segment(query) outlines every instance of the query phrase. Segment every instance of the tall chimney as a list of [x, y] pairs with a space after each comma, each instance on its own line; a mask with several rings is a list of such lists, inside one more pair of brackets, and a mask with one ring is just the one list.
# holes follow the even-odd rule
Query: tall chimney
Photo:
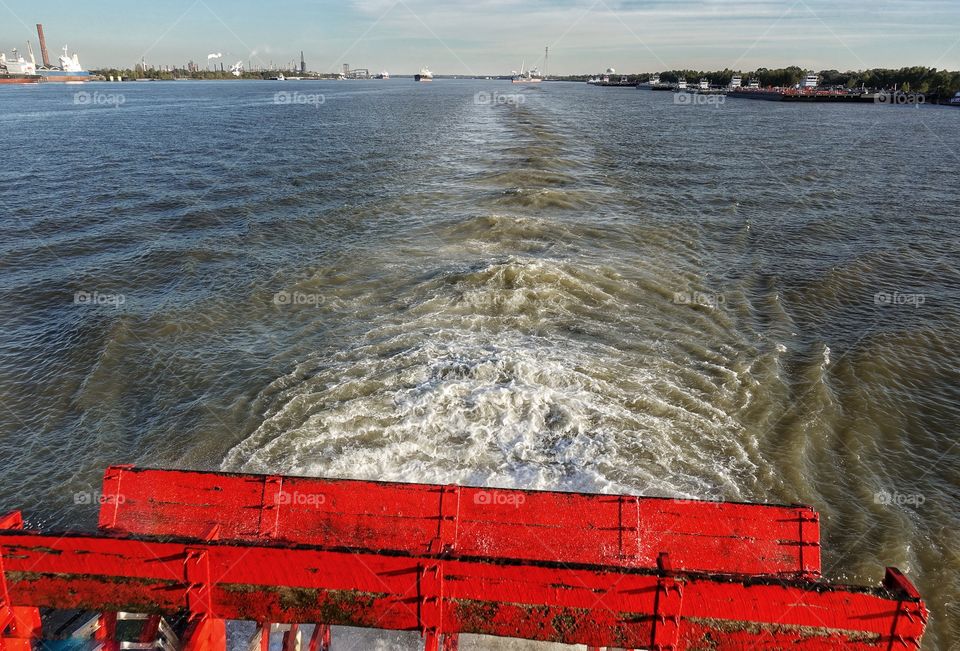
[[44, 67], [49, 68], [51, 67], [42, 24], [36, 24], [37, 29], [42, 59]]

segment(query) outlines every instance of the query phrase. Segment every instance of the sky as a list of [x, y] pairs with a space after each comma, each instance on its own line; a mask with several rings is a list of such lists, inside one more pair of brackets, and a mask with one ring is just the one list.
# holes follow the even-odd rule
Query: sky
[[52, 59], [65, 44], [78, 53], [85, 68], [131, 67], [143, 58], [149, 66], [181, 66], [191, 60], [205, 65], [209, 53], [221, 53], [227, 67], [239, 61], [262, 67], [299, 60], [302, 49], [310, 71], [338, 71], [342, 65], [408, 75], [426, 65], [438, 75], [501, 75], [531, 64], [542, 66], [545, 45], [550, 47], [549, 74], [593, 74], [611, 67], [626, 73], [684, 69], [730, 69], [748, 71], [760, 67], [800, 66], [805, 68], [850, 70], [918, 65], [960, 70], [960, 0], [444, 0], [319, 0], [168, 0], [148, 3], [113, 0], [79, 3], [74, 0], [0, 0], [0, 47], [5, 51], [36, 41], [35, 23], [43, 22]]

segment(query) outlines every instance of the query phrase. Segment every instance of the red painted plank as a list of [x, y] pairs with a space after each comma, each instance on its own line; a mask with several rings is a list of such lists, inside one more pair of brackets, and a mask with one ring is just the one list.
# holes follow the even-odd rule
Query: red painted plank
[[313, 545], [391, 550], [420, 555], [444, 549], [456, 557], [479, 557], [653, 568], [660, 552], [668, 552], [676, 570], [763, 574], [820, 574], [819, 519], [811, 507], [760, 505], [620, 496], [289, 477], [140, 469], [116, 466], [107, 470], [99, 524], [103, 530], [149, 535], [198, 536], [211, 525], [220, 525], [222, 539], [253, 541], [274, 539]]
[[[918, 648], [927, 612], [902, 574], [890, 573], [885, 589], [850, 588], [806, 580], [678, 574], [666, 578], [654, 572], [607, 567], [571, 567], [554, 563], [521, 563], [406, 556], [367, 550], [338, 551], [280, 543], [244, 544], [229, 541], [171, 540], [3, 531], [0, 540], [11, 602], [19, 606], [174, 613], [189, 606], [183, 563], [200, 552], [207, 561], [211, 582], [204, 598], [210, 617], [277, 622], [313, 622], [398, 630], [421, 630], [430, 625], [445, 633], [473, 633], [569, 643], [632, 648], [652, 645], [656, 615], [680, 617], [676, 629], [656, 639], [662, 645], [668, 635], [676, 637], [679, 649], [724, 648], [769, 648], [824, 649], [842, 645], [847, 649]], [[671, 582], [682, 599], [657, 599], [663, 584]], [[443, 599], [426, 611], [426, 599], [440, 595]], [[424, 581], [425, 569], [436, 566], [437, 574]]]

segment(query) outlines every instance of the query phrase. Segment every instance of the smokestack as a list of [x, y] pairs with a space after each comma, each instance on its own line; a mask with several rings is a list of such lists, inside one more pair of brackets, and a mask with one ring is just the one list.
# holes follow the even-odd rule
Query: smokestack
[[42, 24], [36, 24], [37, 29], [42, 59], [44, 67], [49, 68], [51, 67]]

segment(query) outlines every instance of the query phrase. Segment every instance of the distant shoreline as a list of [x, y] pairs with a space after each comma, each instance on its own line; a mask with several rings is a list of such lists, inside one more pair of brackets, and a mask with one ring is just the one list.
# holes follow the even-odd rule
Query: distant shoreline
[[[896, 69], [879, 68], [857, 71], [822, 70], [816, 73], [823, 87], [855, 89], [859, 88], [922, 94], [933, 99], [951, 98], [960, 92], [960, 72], [915, 66]], [[748, 71], [727, 69], [711, 71], [695, 70], [673, 70], [656, 73], [638, 73], [620, 74], [611, 72], [589, 75], [558, 75], [550, 77], [546, 81], [582, 82], [605, 75], [623, 81], [624, 86], [647, 82], [656, 74], [664, 83], [674, 83], [682, 78], [693, 84], [704, 78], [714, 87], [726, 87], [734, 76], [740, 76], [744, 81], [755, 80], [762, 87], [796, 87], [810, 71], [796, 65], [783, 68], [769, 69], [763, 67]], [[345, 80], [336, 73], [306, 73], [283, 70], [244, 72], [239, 76], [227, 71], [150, 70], [102, 68], [90, 71], [103, 81], [119, 77], [122, 82], [137, 81], [220, 81], [265, 80], [282, 75], [289, 81], [328, 81]], [[435, 75], [435, 79], [510, 80], [510, 75]], [[392, 75], [390, 79], [412, 79], [414, 75]]]

